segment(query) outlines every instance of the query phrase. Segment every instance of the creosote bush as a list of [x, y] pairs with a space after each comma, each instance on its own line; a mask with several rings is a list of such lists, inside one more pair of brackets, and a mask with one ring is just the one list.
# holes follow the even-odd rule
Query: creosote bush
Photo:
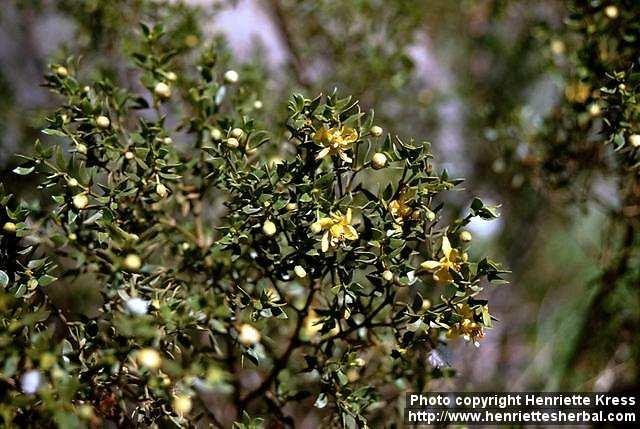
[[400, 418], [405, 391], [426, 389], [429, 380], [452, 374], [437, 350], [456, 337], [478, 345], [492, 321], [487, 304], [479, 295], [488, 283], [502, 284], [504, 271], [489, 258], [472, 259], [467, 252], [474, 238], [463, 228], [475, 217], [494, 219], [497, 211], [474, 198], [466, 217], [452, 220], [444, 196], [461, 182], [435, 170], [428, 143], [403, 142], [375, 125], [373, 113], [363, 114], [357, 102], [333, 93], [310, 98], [297, 94], [290, 99], [285, 137], [268, 134], [252, 87], [243, 85], [243, 75], [220, 64], [215, 45], [204, 49], [188, 74], [178, 75], [171, 69], [177, 55], [162, 41], [162, 26], [142, 26], [141, 44], [132, 56], [141, 85], [129, 89], [106, 79], [91, 82], [76, 74], [73, 61], [53, 65], [45, 85], [60, 95], [63, 104], [49, 117], [44, 137], [14, 172], [37, 180], [39, 190], [32, 201], [18, 201], [2, 190], [0, 277], [0, 418], [4, 425], [24, 427], [101, 427], [108, 422], [121, 427], [170, 426], [260, 427], [263, 421], [286, 424], [311, 412], [335, 426], [362, 427]]

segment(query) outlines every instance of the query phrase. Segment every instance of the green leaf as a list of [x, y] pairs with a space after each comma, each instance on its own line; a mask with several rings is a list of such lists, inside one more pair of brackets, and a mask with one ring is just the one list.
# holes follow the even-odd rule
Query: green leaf
[[325, 393], [321, 393], [317, 398], [315, 402], [314, 403], [314, 407], [320, 409], [325, 408], [328, 402], [328, 399]]
[[38, 279], [38, 284], [41, 286], [46, 286], [57, 280], [57, 278], [49, 275], [47, 274], [45, 274]]
[[59, 130], [53, 129], [46, 129], [42, 130], [42, 133], [49, 135], [62, 137], [66, 137], [67, 135], [63, 132]]
[[28, 175], [32, 173], [35, 169], [35, 166], [27, 167], [19, 166], [12, 170], [15, 173], [19, 175]]
[[341, 371], [337, 371], [336, 374], [337, 377], [339, 382], [341, 385], [345, 385], [348, 383], [348, 379], [346, 375]]

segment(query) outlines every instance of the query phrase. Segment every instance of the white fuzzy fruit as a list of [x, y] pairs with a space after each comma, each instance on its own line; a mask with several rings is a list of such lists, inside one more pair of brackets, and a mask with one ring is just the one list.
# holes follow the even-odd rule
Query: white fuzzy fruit
[[96, 124], [99, 128], [104, 129], [108, 128], [110, 126], [110, 122], [109, 118], [103, 115], [101, 115], [96, 118]]
[[234, 84], [238, 82], [239, 78], [239, 74], [234, 70], [229, 70], [224, 73], [224, 80], [228, 83]]
[[250, 346], [255, 344], [259, 342], [261, 338], [260, 332], [250, 324], [244, 324], [240, 326], [238, 339], [242, 344], [246, 346]]
[[171, 89], [166, 83], [162, 82], [158, 82], [155, 86], [154, 89], [154, 93], [158, 98], [162, 100], [166, 100], [170, 98], [172, 94]]
[[387, 158], [385, 154], [380, 152], [378, 152], [373, 155], [371, 163], [373, 168], [377, 170], [381, 169], [385, 167], [387, 163]]
[[270, 236], [274, 236], [277, 231], [277, 229], [276, 224], [269, 220], [266, 220], [263, 224], [262, 229], [265, 235]]

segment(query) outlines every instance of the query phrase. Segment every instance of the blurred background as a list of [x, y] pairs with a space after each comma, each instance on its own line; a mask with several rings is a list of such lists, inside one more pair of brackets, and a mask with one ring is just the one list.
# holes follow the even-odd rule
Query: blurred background
[[476, 349], [472, 344], [457, 344], [443, 356], [459, 375], [443, 381], [433, 389], [511, 390], [637, 390], [640, 386], [640, 340], [639, 185], [637, 170], [629, 167], [639, 154], [616, 150], [608, 141], [613, 127], [599, 91], [613, 72], [629, 70], [640, 56], [639, 30], [640, 8], [633, 0], [574, 2], [569, 1], [485, 0], [262, 0], [165, 2], [146, 0], [5, 0], [0, 11], [0, 180], [18, 194], [30, 188], [10, 173], [17, 163], [16, 152], [28, 152], [46, 121], [46, 113], [58, 103], [40, 84], [51, 62], [64, 62], [70, 55], [81, 59], [75, 67], [135, 85], [127, 63], [141, 20], [152, 21], [162, 15], [169, 19], [172, 42], [187, 51], [212, 41], [227, 47], [228, 61], [254, 89], [262, 104], [261, 115], [279, 141], [289, 95], [296, 89], [308, 96], [336, 88], [359, 99], [365, 111], [375, 107], [376, 123], [403, 138], [431, 142], [439, 167], [467, 180], [452, 202], [464, 213], [471, 195], [479, 195], [485, 202], [501, 204], [499, 221], [472, 223], [475, 252], [492, 254], [511, 271], [510, 283], [487, 292], [492, 311], [500, 320]]

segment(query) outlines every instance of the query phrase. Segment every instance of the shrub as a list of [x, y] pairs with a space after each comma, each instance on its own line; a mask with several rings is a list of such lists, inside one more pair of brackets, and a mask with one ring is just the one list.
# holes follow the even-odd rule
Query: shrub
[[373, 112], [363, 114], [357, 102], [333, 93], [310, 98], [297, 94], [290, 99], [286, 135], [271, 135], [264, 129], [255, 89], [243, 84], [243, 76], [221, 65], [218, 45], [208, 47], [185, 74], [174, 73], [172, 63], [189, 61], [162, 39], [163, 27], [142, 25], [140, 46], [132, 56], [141, 83], [130, 88], [105, 78], [91, 82], [79, 75], [74, 62], [53, 65], [45, 83], [64, 103], [48, 118], [47, 142], [38, 142], [14, 173], [37, 179], [37, 199], [19, 202], [2, 192], [1, 324], [0, 414], [5, 424], [35, 427], [98, 427], [109, 421], [123, 427], [200, 425], [258, 427], [262, 418], [285, 423], [307, 414], [310, 406], [337, 426], [367, 427], [367, 421], [393, 420], [407, 390], [424, 390], [430, 379], [451, 375], [437, 349], [454, 337], [477, 343], [492, 322], [486, 301], [477, 296], [488, 282], [501, 284], [504, 271], [489, 258], [474, 260], [467, 254], [472, 237], [464, 228], [474, 216], [492, 220], [497, 211], [474, 198], [467, 216], [452, 220], [443, 196], [461, 183], [434, 169], [428, 143], [404, 142], [375, 126]]

